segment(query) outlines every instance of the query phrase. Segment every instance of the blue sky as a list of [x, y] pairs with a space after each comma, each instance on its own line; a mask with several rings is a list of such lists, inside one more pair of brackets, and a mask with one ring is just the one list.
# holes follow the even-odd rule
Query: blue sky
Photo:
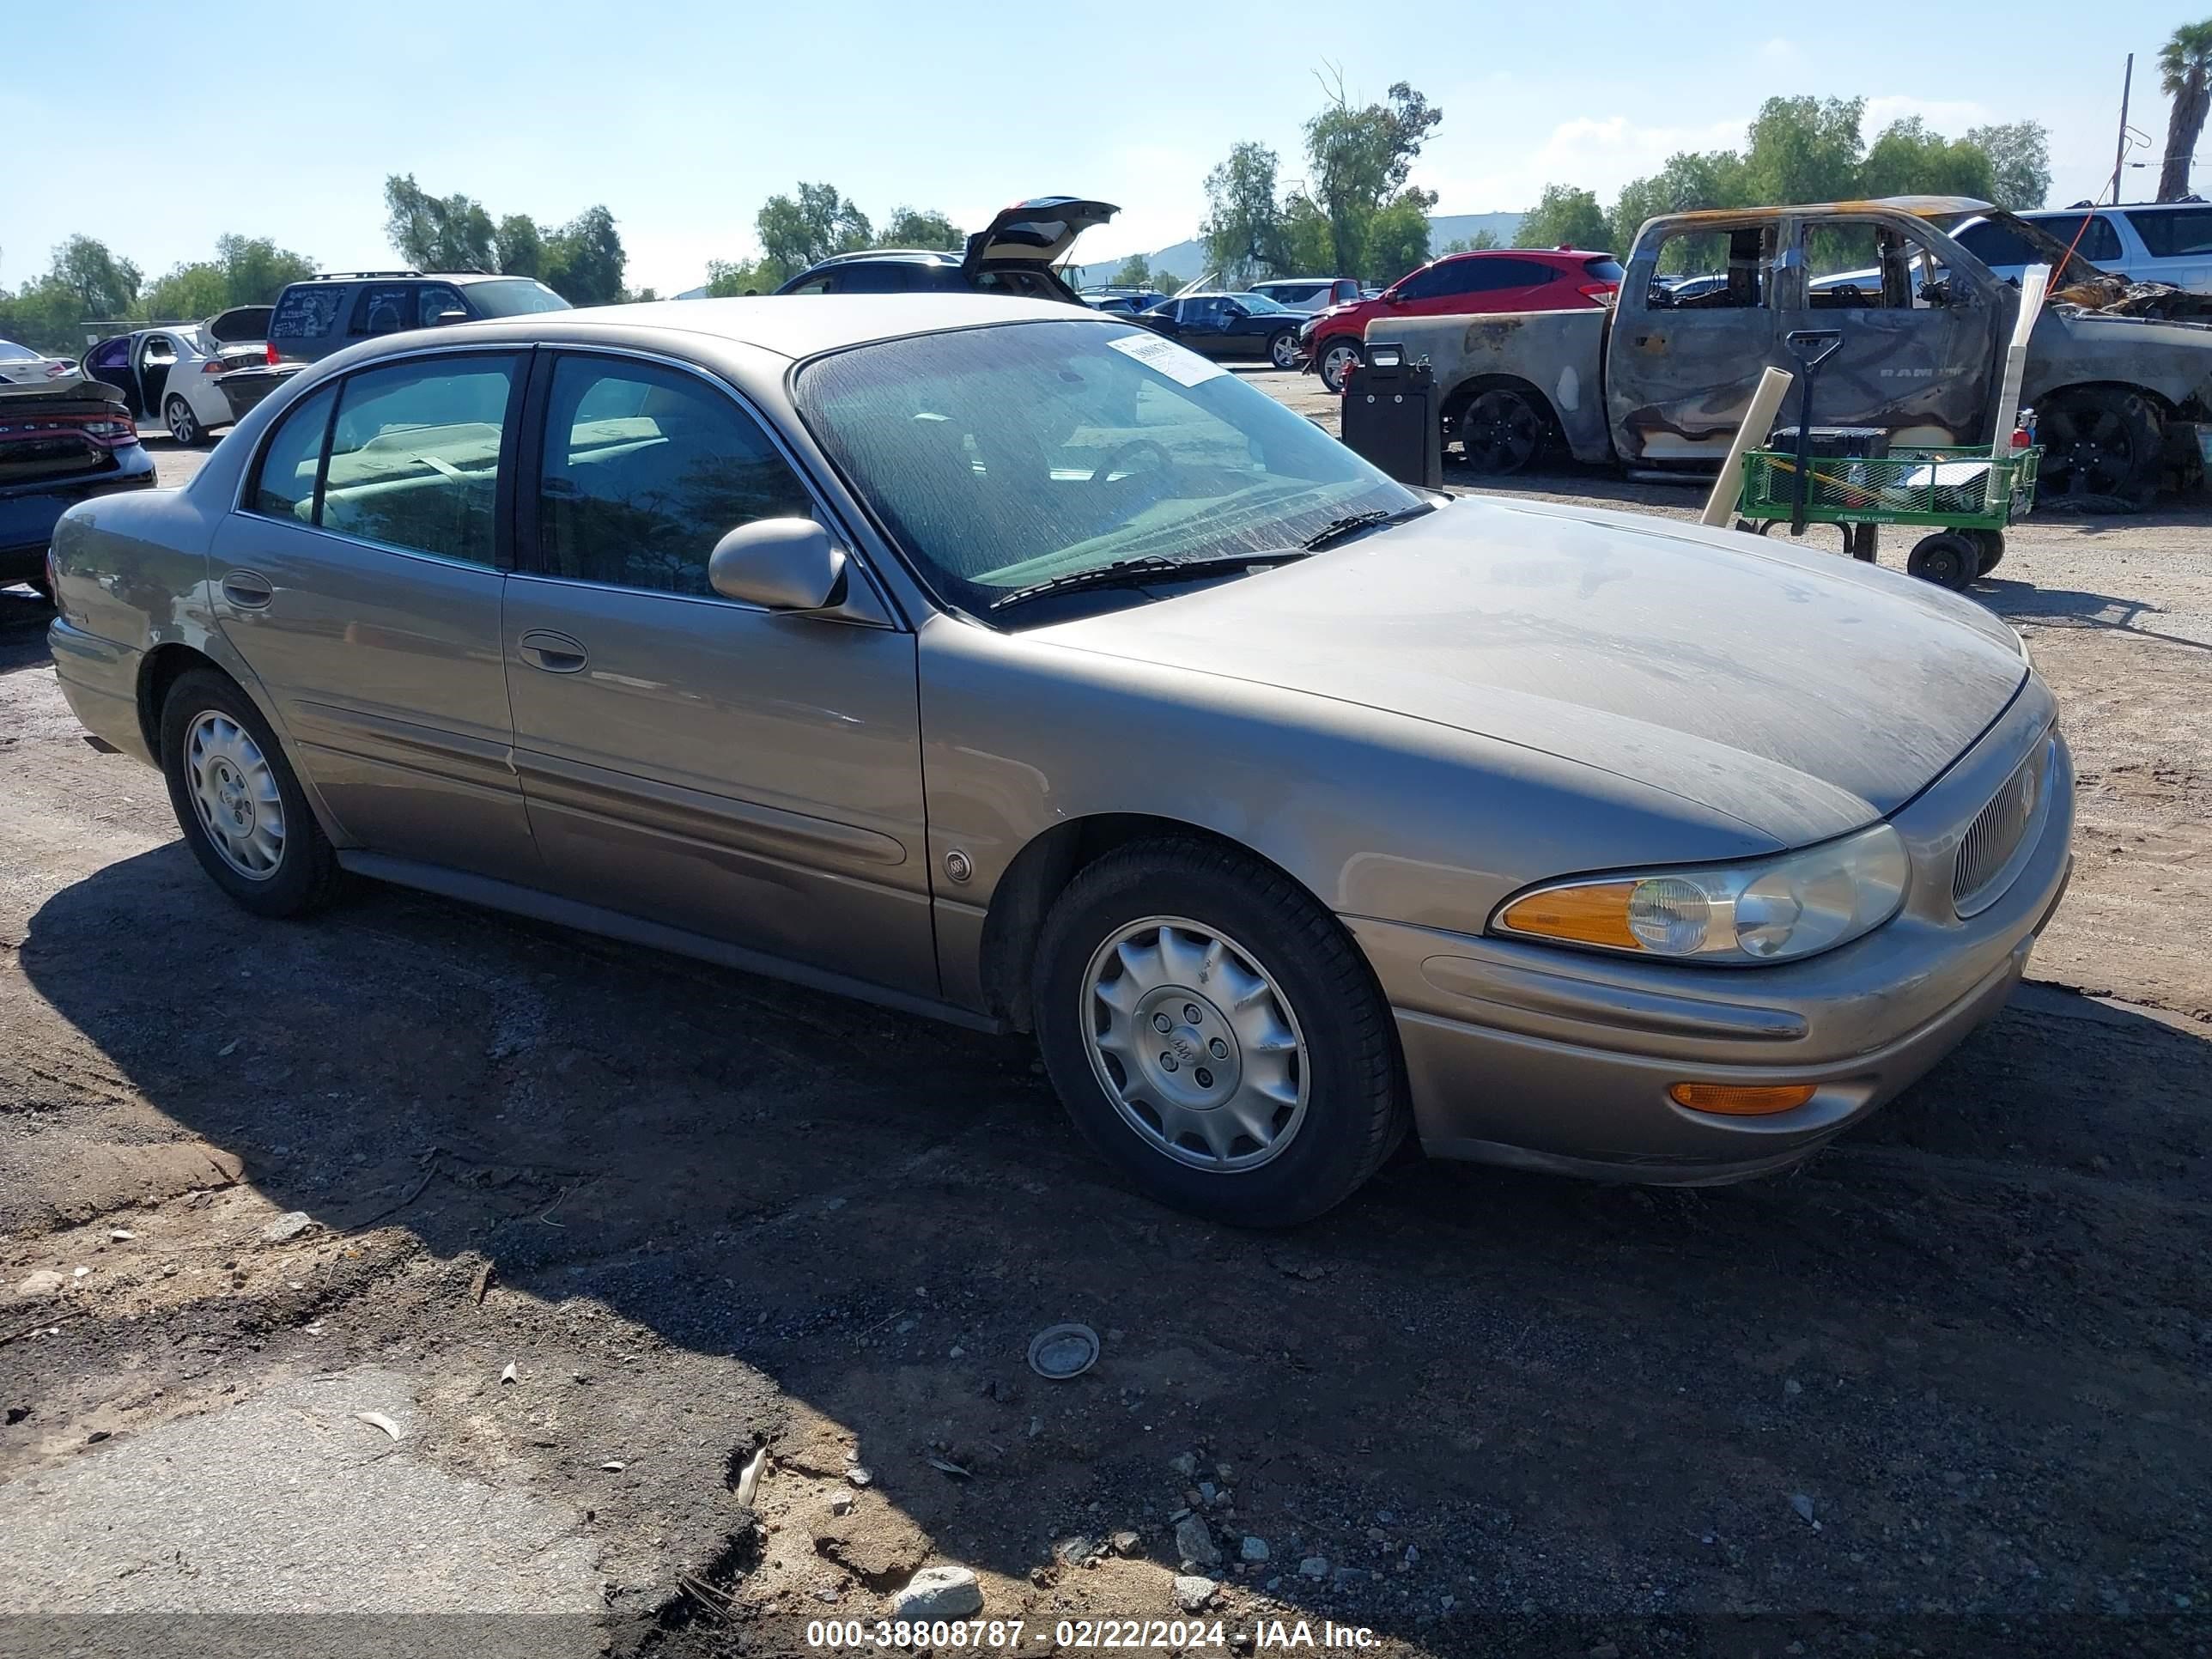
[[[380, 190], [389, 172], [555, 223], [597, 201], [611, 208], [631, 256], [629, 282], [672, 291], [701, 281], [707, 259], [754, 252], [752, 217], [763, 198], [801, 179], [831, 181], [878, 219], [901, 203], [943, 210], [965, 226], [1023, 195], [1074, 191], [1121, 203], [1121, 218], [1084, 240], [1085, 260], [1158, 247], [1191, 234], [1203, 210], [1202, 176], [1239, 139], [1268, 142], [1296, 177], [1301, 122], [1320, 102], [1312, 70], [1331, 59], [1362, 100], [1408, 78], [1446, 112], [1417, 174], [1448, 213], [1522, 209], [1552, 179], [1612, 191], [1675, 149], [1735, 144], [1760, 100], [1775, 93], [1867, 96], [1866, 137], [1899, 113], [1920, 112], [1945, 131], [2033, 115], [2051, 130], [2057, 203], [2094, 194], [2110, 176], [2123, 56], [2138, 53], [2134, 124], [2160, 148], [2166, 116], [2154, 55], [2183, 14], [2150, 5], [1875, 8], [1849, 26], [1834, 7], [1770, 8], [1758, 27], [1723, 9], [1601, 3], [1484, 6], [1296, 0], [1215, 7], [949, 6], [845, 0], [841, 4], [506, 3], [493, 0], [439, 7], [222, 3], [44, 5], [4, 0], [8, 65], [0, 119], [16, 136], [0, 187], [0, 284], [43, 271], [52, 246], [76, 230], [100, 236], [154, 274], [206, 252], [223, 231], [270, 236], [334, 269], [389, 264]], [[2148, 195], [2155, 173], [2135, 171], [2124, 193]]]

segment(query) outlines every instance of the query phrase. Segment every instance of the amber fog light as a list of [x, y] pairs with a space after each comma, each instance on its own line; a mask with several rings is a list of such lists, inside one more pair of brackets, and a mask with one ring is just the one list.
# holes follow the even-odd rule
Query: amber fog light
[[1788, 1111], [1808, 1103], [1816, 1092], [1816, 1085], [1736, 1085], [1684, 1082], [1673, 1085], [1668, 1092], [1674, 1102], [1687, 1109], [1711, 1114], [1743, 1116], [1769, 1115]]

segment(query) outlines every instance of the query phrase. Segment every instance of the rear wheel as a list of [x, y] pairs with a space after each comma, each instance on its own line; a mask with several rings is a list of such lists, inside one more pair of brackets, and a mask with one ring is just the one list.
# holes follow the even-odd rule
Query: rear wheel
[[1954, 591], [1966, 587], [1981, 570], [1981, 549], [1961, 532], [1947, 530], [1925, 537], [1912, 548], [1906, 564], [1909, 574]]
[[1133, 1187], [1160, 1202], [1236, 1224], [1273, 1227], [1302, 1223], [1340, 1202], [1371, 1175], [1403, 1133], [1405, 1115], [1389, 1014], [1365, 963], [1334, 918], [1286, 877], [1234, 850], [1189, 839], [1133, 843], [1084, 870], [1048, 915], [1032, 973], [1037, 1034], [1049, 1076], [1075, 1125]]
[[1468, 465], [1476, 472], [1494, 477], [1522, 471], [1541, 452], [1546, 429], [1545, 416], [1528, 395], [1510, 386], [1493, 386], [1477, 392], [1456, 418], [1455, 430]]
[[2039, 499], [2088, 506], [2103, 499], [2122, 507], [2147, 507], [2156, 491], [2163, 451], [2163, 421], [2158, 410], [2141, 393], [2123, 387], [2092, 386], [2053, 394], [2038, 409], [2038, 436], [2044, 448], [2037, 486]]
[[2005, 539], [2002, 532], [1999, 530], [1975, 528], [1960, 532], [1974, 542], [1979, 555], [1978, 574], [1985, 575], [2001, 562], [2006, 551]]
[[1360, 345], [1340, 337], [1328, 343], [1321, 350], [1317, 362], [1317, 370], [1324, 386], [1331, 392], [1342, 393], [1349, 373], [1364, 361]]
[[204, 430], [186, 401], [180, 395], [172, 394], [164, 402], [164, 422], [172, 438], [179, 446], [190, 447], [198, 445], [204, 436]]
[[175, 681], [161, 706], [161, 757], [173, 806], [185, 840], [207, 873], [234, 901], [258, 915], [283, 917], [302, 914], [325, 902], [335, 892], [340, 876], [333, 849], [315, 819], [272, 732], [246, 695], [227, 677], [212, 670], [193, 670]]
[[1279, 370], [1288, 371], [1296, 368], [1299, 355], [1296, 328], [1288, 328], [1279, 331], [1270, 337], [1267, 346], [1267, 356], [1272, 366]]

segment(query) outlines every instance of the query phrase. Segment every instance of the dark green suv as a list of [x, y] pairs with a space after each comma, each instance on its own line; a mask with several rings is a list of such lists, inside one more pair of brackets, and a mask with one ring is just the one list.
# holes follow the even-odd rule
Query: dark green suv
[[533, 278], [475, 273], [427, 273], [409, 270], [328, 274], [288, 285], [278, 297], [268, 328], [270, 362], [313, 362], [361, 339], [453, 322], [570, 308], [568, 301]]

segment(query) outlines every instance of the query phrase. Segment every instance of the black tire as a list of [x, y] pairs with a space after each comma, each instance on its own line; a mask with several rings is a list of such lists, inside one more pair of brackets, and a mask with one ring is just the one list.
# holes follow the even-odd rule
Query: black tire
[[1979, 553], [1978, 574], [1985, 576], [2001, 563], [2007, 550], [2002, 531], [1976, 528], [1961, 532], [1974, 542]]
[[1364, 362], [1364, 349], [1360, 345], [1340, 337], [1316, 348], [1316, 369], [1326, 389], [1333, 393], [1342, 393], [1350, 368]]
[[1454, 430], [1468, 467], [1482, 476], [1509, 476], [1522, 471], [1541, 453], [1547, 431], [1547, 418], [1528, 395], [1511, 386], [1492, 386], [1477, 392], [1455, 417]]
[[1907, 570], [1912, 575], [1954, 591], [1964, 589], [1976, 578], [1981, 568], [1981, 550], [1973, 540], [1961, 532], [1947, 530], [1927, 536], [1916, 544], [1908, 557]]
[[[1200, 840], [1170, 838], [1129, 844], [1085, 868], [1060, 896], [1047, 918], [1031, 974], [1036, 1032], [1047, 1070], [1075, 1126], [1133, 1188], [1157, 1201], [1229, 1224], [1268, 1228], [1292, 1226], [1327, 1212], [1365, 1182], [1402, 1138], [1407, 1121], [1393, 1024], [1369, 967], [1340, 923], [1304, 890], [1278, 872], [1237, 851]], [[1180, 918], [1224, 934], [1273, 981], [1303, 1042], [1304, 1111], [1279, 1152], [1255, 1167], [1231, 1171], [1202, 1169], [1178, 1158], [1150, 1139], [1127, 1118], [1093, 1066], [1094, 1010], [1084, 990], [1093, 957], [1122, 930], [1155, 917]]]
[[1270, 366], [1279, 370], [1288, 371], [1296, 369], [1298, 356], [1297, 331], [1295, 326], [1277, 331], [1267, 341], [1266, 355]]
[[181, 447], [196, 447], [204, 440], [206, 433], [189, 404], [181, 395], [171, 394], [166, 398], [163, 408], [164, 422], [173, 440]]
[[[172, 805], [185, 841], [210, 878], [237, 904], [258, 915], [277, 918], [301, 915], [327, 902], [337, 893], [342, 877], [332, 847], [322, 831], [274, 734], [251, 700], [228, 677], [211, 669], [196, 669], [181, 675], [167, 691], [160, 716], [161, 758]], [[204, 714], [222, 715], [249, 735], [265, 763], [282, 808], [282, 845], [268, 874], [257, 878], [243, 874], [225, 857], [200, 816], [185, 751], [187, 737]]]
[[2143, 394], [2121, 386], [2090, 386], [2059, 392], [2039, 402], [2037, 436], [2043, 448], [2037, 485], [2038, 501], [2087, 507], [2105, 501], [2121, 508], [2148, 507], [2156, 492], [2163, 465], [2164, 428], [2161, 413]]

